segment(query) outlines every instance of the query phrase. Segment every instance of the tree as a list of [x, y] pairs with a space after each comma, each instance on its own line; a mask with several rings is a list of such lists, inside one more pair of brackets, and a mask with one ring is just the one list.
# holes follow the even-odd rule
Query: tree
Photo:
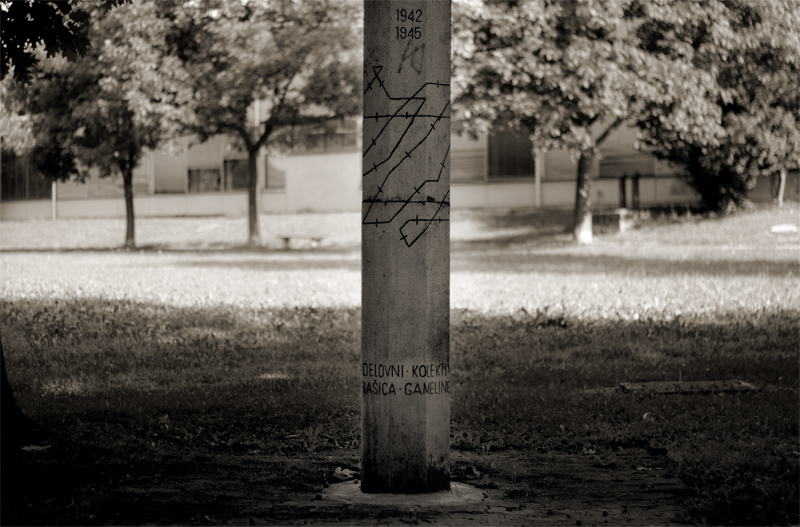
[[639, 35], [634, 29], [640, 21], [632, 0], [597, 1], [593, 0], [558, 1], [480, 2], [473, 1], [461, 3], [456, 20], [454, 54], [456, 105], [460, 110], [456, 124], [458, 130], [472, 133], [488, 130], [498, 121], [529, 133], [534, 148], [545, 150], [556, 148], [568, 149], [577, 163], [575, 210], [572, 232], [578, 242], [587, 243], [592, 240], [591, 205], [591, 183], [587, 175], [602, 144], [616, 128], [626, 122], [635, 122], [638, 116], [658, 110], [662, 119], [670, 122], [681, 121], [699, 142], [718, 135], [719, 110], [708, 102], [708, 94], [713, 85], [714, 77], [678, 56], [670, 57], [648, 52], [642, 48]]
[[10, 151], [19, 155], [27, 153], [33, 146], [33, 141], [29, 117], [21, 114], [23, 110], [20, 102], [13, 97], [9, 88], [9, 81], [0, 81], [0, 147], [4, 151]]
[[719, 210], [727, 210], [742, 204], [759, 177], [777, 176], [778, 201], [782, 201], [782, 190], [788, 169], [798, 166], [800, 155], [800, 9], [798, 0], [776, 0], [768, 2], [753, 0], [716, 0], [707, 2], [677, 1], [662, 5], [655, 2], [639, 1], [637, 9], [644, 21], [637, 30], [647, 52], [671, 55], [681, 53], [687, 56], [694, 66], [713, 72], [715, 86], [713, 103], [719, 107], [723, 132], [712, 149], [698, 143], [668, 122], [660, 121], [656, 115], [644, 116], [639, 123], [646, 141], [659, 157], [684, 164], [687, 168], [687, 180], [698, 192], [709, 207]]
[[[333, 118], [357, 115], [360, 110], [360, 85], [361, 24], [356, 5], [353, 1], [310, 0], [299, 2], [291, 0], [235, 2], [217, 0], [211, 2], [175, 4], [163, 15], [173, 19], [175, 31], [171, 40], [191, 78], [194, 119], [186, 128], [204, 140], [215, 134], [227, 134], [235, 138], [248, 155], [248, 209], [249, 245], [260, 244], [257, 165], [258, 155], [263, 147], [278, 148], [292, 126], [327, 122]], [[257, 100], [260, 115], [247, 119]]]
[[[35, 47], [50, 56], [63, 53], [66, 57], [74, 59], [85, 50], [88, 40], [84, 35], [84, 25], [88, 17], [83, 11], [73, 10], [73, 4], [65, 2], [29, 2], [4, 3], [0, 8], [0, 41], [2, 50], [0, 64], [0, 80], [2, 87], [3, 102], [0, 115], [4, 139], [8, 134], [12, 137], [9, 146], [15, 150], [23, 150], [29, 147], [30, 133], [28, 123], [18, 119], [13, 107], [8, 106], [7, 81], [11, 73], [16, 82], [24, 83], [28, 80], [30, 67], [35, 63], [34, 51]], [[7, 375], [2, 344], [0, 339], [0, 415], [2, 419], [2, 439], [4, 443], [9, 440], [23, 440], [34, 431], [34, 427], [20, 409], [13, 395]]]
[[53, 179], [85, 179], [93, 168], [102, 176], [118, 175], [122, 177], [126, 208], [125, 248], [135, 248], [135, 229], [133, 199], [133, 171], [141, 159], [144, 148], [157, 148], [163, 141], [176, 135], [189, 112], [186, 104], [190, 95], [185, 74], [177, 58], [169, 54], [165, 38], [170, 27], [168, 21], [158, 16], [153, 2], [135, 0], [109, 9], [93, 9], [89, 34], [91, 45], [86, 55], [72, 62], [57, 58], [41, 60], [25, 92], [35, 145], [28, 155], [44, 175]]

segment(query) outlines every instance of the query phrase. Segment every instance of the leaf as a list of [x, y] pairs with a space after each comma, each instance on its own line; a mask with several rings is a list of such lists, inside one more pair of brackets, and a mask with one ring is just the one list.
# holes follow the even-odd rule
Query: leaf
[[27, 445], [29, 446], [25, 446], [21, 447], [21, 450], [25, 451], [34, 452], [42, 451], [46, 450], [50, 448], [50, 445]]
[[356, 478], [358, 474], [357, 472], [346, 468], [336, 467], [333, 474], [331, 475], [331, 479], [336, 482], [340, 482], [352, 480]]

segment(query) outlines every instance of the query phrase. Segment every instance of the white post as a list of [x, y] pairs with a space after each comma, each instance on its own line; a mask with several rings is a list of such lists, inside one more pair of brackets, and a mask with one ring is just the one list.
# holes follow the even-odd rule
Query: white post
[[51, 215], [53, 221], [57, 220], [57, 183], [54, 179], [51, 183]]
[[545, 155], [543, 151], [539, 150], [535, 150], [534, 161], [534, 173], [535, 195], [535, 207], [539, 209], [542, 205], [542, 179], [544, 171], [544, 167]]
[[148, 150], [148, 195], [151, 196], [155, 195], [155, 160], [156, 150]]

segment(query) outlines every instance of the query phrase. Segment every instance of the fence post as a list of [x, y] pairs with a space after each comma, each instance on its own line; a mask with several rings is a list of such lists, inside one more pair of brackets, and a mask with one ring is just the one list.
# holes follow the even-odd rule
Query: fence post
[[627, 175], [623, 175], [623, 176], [619, 178], [619, 207], [623, 209], [627, 207], [626, 184]]
[[57, 220], [57, 183], [54, 179], [51, 183], [51, 215], [53, 221]]

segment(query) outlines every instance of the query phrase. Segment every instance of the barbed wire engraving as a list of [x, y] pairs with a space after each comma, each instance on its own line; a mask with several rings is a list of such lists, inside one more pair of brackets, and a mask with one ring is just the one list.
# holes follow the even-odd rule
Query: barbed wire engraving
[[[399, 224], [400, 239], [410, 248], [432, 225], [449, 221], [449, 189], [446, 181], [442, 181], [442, 175], [449, 162], [449, 125], [439, 125], [450, 117], [449, 84], [437, 81], [424, 83], [409, 96], [392, 96], [381, 74], [383, 66], [372, 66], [372, 75], [364, 90], [365, 108], [369, 97], [378, 97], [374, 106], [391, 109], [383, 114], [364, 115], [365, 129], [363, 160], [364, 212], [362, 224], [376, 226], [394, 223]], [[424, 155], [425, 149], [420, 147], [433, 139], [445, 148], [441, 155], [424, 163], [425, 169], [417, 176], [404, 171], [403, 180], [397, 179], [400, 167], [417, 155]], [[366, 130], [376, 131], [368, 139]]]

